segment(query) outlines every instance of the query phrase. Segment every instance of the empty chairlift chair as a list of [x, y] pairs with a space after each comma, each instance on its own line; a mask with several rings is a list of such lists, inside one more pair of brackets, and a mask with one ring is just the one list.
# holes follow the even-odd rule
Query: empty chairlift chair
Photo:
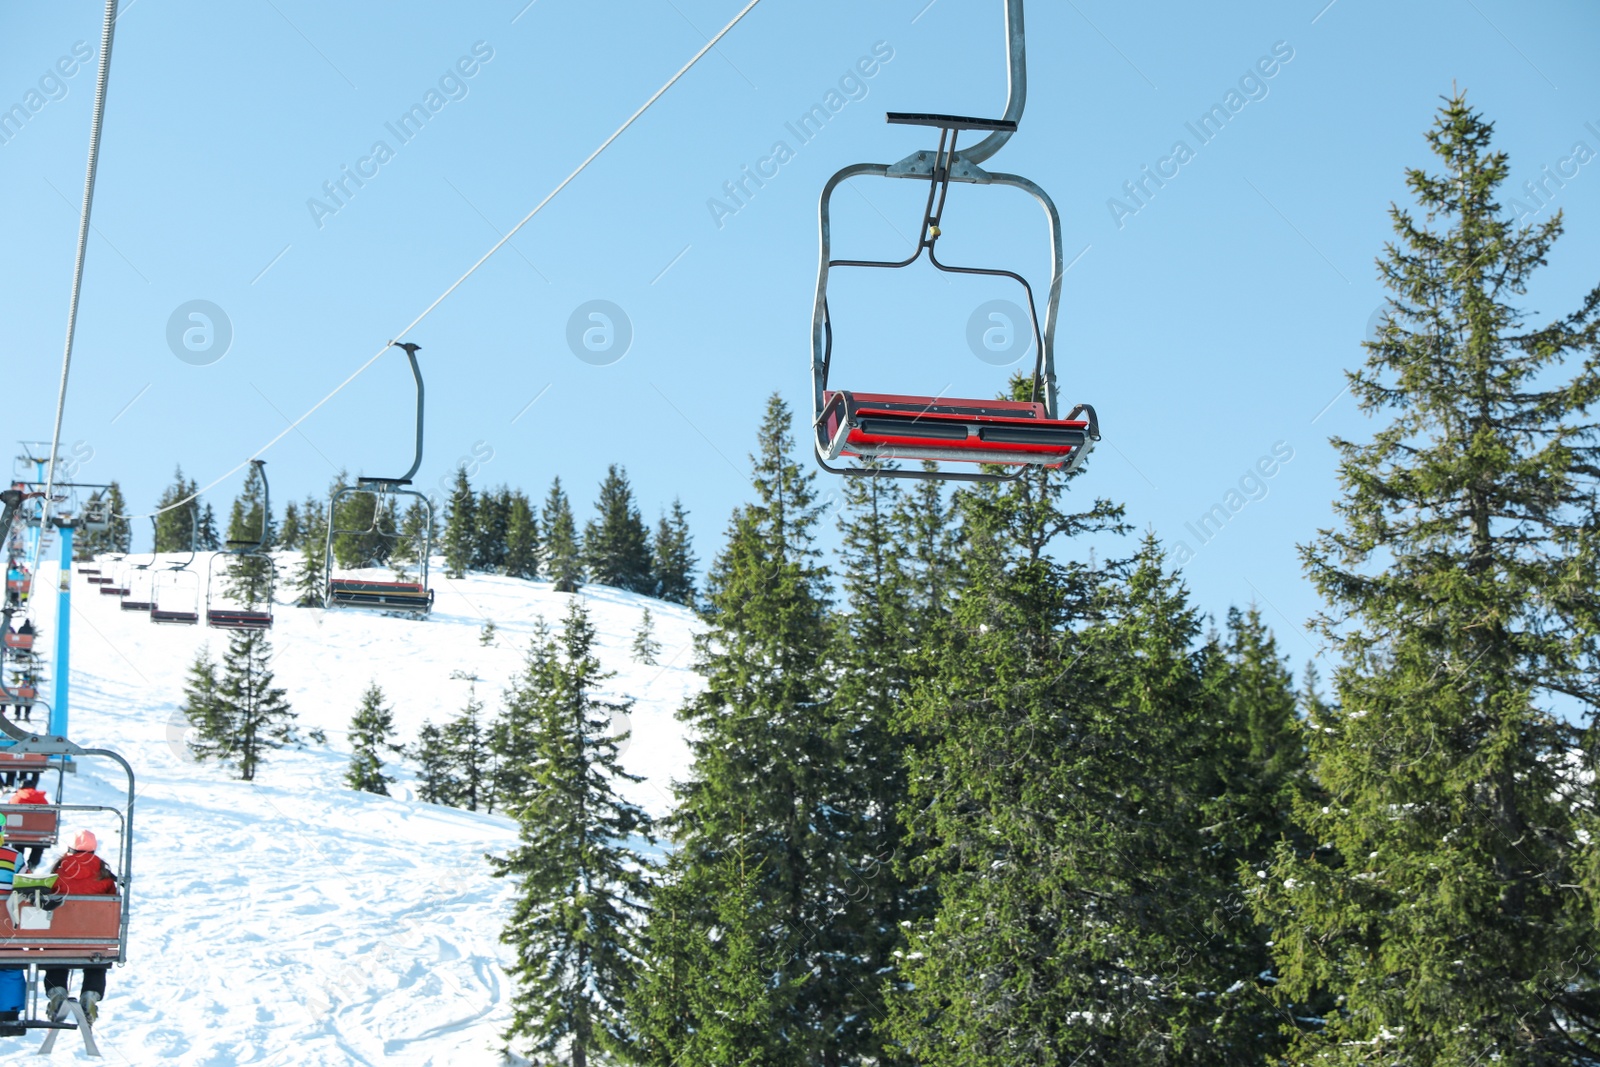
[[[939, 131], [937, 149], [915, 153], [898, 164], [859, 164], [842, 169], [825, 184], [819, 207], [821, 258], [814, 308], [812, 350], [814, 447], [819, 465], [831, 473], [976, 481], [1010, 480], [1031, 468], [1077, 469], [1100, 436], [1094, 408], [1082, 403], [1060, 416], [1054, 359], [1056, 317], [1065, 272], [1059, 214], [1049, 196], [1030, 179], [979, 168], [1015, 134], [1025, 100], [1025, 57], [1022, 0], [1005, 0], [1011, 93], [1005, 117], [994, 120], [945, 115], [890, 113], [890, 124], [933, 127]], [[945, 273], [1003, 278], [1016, 282], [1025, 294], [1035, 358], [1028, 400], [966, 399], [845, 390], [832, 386], [833, 331], [826, 290], [833, 267], [907, 268], [915, 263], [926, 253], [931, 266]], [[1053, 272], [1042, 326], [1031, 285], [1021, 274], [1009, 270], [949, 265], [939, 260], [936, 247], [951, 183], [1007, 186], [1025, 191], [1044, 209], [1049, 225]], [[864, 176], [928, 181], [929, 189], [917, 247], [908, 258], [896, 261], [832, 259], [831, 195], [845, 180]], [[977, 472], [886, 468], [883, 463], [896, 460], [953, 462], [983, 465]], [[972, 130], [984, 135], [973, 147], [958, 152], [958, 137]], [[865, 465], [840, 464], [852, 460], [867, 461]]]
[[191, 521], [190, 548], [186, 559], [175, 562], [155, 573], [152, 583], [151, 621], [160, 624], [194, 625], [199, 623], [202, 588], [200, 575], [191, 568], [196, 555], [197, 525], [195, 502], [191, 502], [189, 509]]
[[275, 567], [268, 550], [270, 514], [270, 494], [267, 486], [264, 461], [252, 460], [252, 467], [262, 484], [262, 519], [258, 536], [252, 540], [229, 540], [227, 549], [214, 554], [208, 567], [206, 597], [206, 622], [209, 627], [232, 630], [269, 630], [273, 623], [272, 609]]
[[[358, 609], [424, 618], [431, 610], [434, 595], [428, 584], [433, 514], [431, 501], [423, 494], [409, 488], [423, 456], [424, 386], [416, 356], [419, 344], [390, 342], [405, 351], [414, 377], [417, 398], [414, 463], [404, 475], [396, 478], [358, 478], [357, 485], [336, 490], [330, 498], [328, 530], [325, 557], [325, 607], [332, 609]], [[423, 510], [425, 518], [411, 548], [419, 573], [416, 581], [392, 581], [348, 574], [336, 575], [334, 569], [340, 538], [349, 537], [396, 543], [407, 536], [402, 532], [388, 534], [381, 526], [386, 519], [399, 532], [400, 518], [397, 505], [401, 497], [414, 499]], [[370, 513], [363, 506], [358, 513], [368, 517], [366, 526], [340, 526], [341, 518], [352, 510], [343, 504], [367, 496], [372, 498]]]

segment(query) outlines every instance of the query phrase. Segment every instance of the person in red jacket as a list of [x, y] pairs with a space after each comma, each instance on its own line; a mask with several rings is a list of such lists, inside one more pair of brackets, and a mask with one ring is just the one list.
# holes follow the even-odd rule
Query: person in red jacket
[[[54, 892], [67, 895], [109, 895], [117, 892], [117, 877], [96, 853], [98, 843], [94, 834], [87, 829], [76, 832], [66, 853], [52, 865], [51, 872], [57, 875]], [[79, 998], [86, 1017], [93, 1024], [98, 1014], [98, 1004], [105, 994], [107, 965], [83, 967], [82, 991]], [[70, 968], [54, 967], [45, 969], [44, 978], [49, 1004], [49, 1016], [54, 1019], [61, 1004], [66, 999]]]
[[[48, 795], [37, 788], [38, 780], [37, 774], [24, 776], [21, 787], [5, 802], [11, 804], [49, 804]], [[40, 845], [29, 846], [26, 861], [26, 868], [30, 871], [39, 865], [43, 849]]]

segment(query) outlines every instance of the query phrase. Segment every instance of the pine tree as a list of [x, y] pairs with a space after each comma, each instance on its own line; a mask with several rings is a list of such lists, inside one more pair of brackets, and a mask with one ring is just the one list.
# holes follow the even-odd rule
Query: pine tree
[[422, 500], [414, 500], [406, 510], [399, 527], [398, 536], [391, 554], [391, 563], [421, 563], [424, 551], [431, 552], [439, 546], [437, 526], [429, 504]]
[[632, 646], [633, 657], [636, 662], [646, 665], [655, 665], [662, 646], [654, 637], [652, 616], [647, 606], [642, 612], [640, 624], [635, 634]]
[[192, 497], [197, 490], [197, 485], [185, 478], [180, 466], [175, 469], [174, 482], [158, 497], [155, 530], [155, 551], [159, 553], [186, 551], [193, 545], [200, 550], [209, 550], [207, 542], [196, 529], [200, 520], [199, 503], [191, 500], [187, 505], [173, 507], [180, 501]]
[[454, 486], [449, 502], [442, 545], [447, 578], [458, 579], [464, 577], [468, 569], [473, 566], [476, 537], [476, 519], [477, 503], [469, 482], [465, 465], [458, 467]]
[[539, 525], [528, 498], [518, 490], [512, 496], [508, 513], [506, 535], [506, 553], [504, 561], [504, 570], [507, 576], [524, 579], [536, 579], [539, 570], [540, 550]]
[[634, 502], [630, 484], [623, 469], [613, 463], [602, 482], [596, 504], [597, 518], [586, 525], [583, 538], [582, 554], [589, 581], [634, 592], [653, 593], [656, 587], [651, 575], [652, 560], [649, 533]]
[[646, 964], [627, 998], [632, 1061], [644, 1067], [678, 1067], [687, 1063], [712, 1067], [758, 1067], [793, 1062], [785, 1050], [783, 1024], [806, 977], [790, 979], [775, 987], [768, 977], [783, 972], [783, 956], [770, 947], [768, 923], [760, 897], [761, 874], [740, 844], [711, 866], [691, 872], [675, 853], [660, 884], [652, 889], [650, 922], [644, 934]]
[[418, 798], [427, 804], [454, 805], [460, 789], [460, 782], [455, 778], [453, 762], [442, 730], [430, 722], [425, 722], [419, 733], [417, 742], [407, 753], [418, 765]]
[[560, 657], [552, 659], [554, 685], [540, 696], [531, 786], [512, 811], [519, 824], [519, 844], [506, 858], [490, 857], [494, 875], [515, 880], [518, 896], [501, 941], [514, 947], [517, 961], [507, 970], [518, 986], [512, 1001], [513, 1019], [505, 1035], [508, 1044], [524, 1042], [537, 1054], [563, 1053], [573, 1067], [586, 1067], [591, 1052], [620, 1053], [625, 1047], [624, 998], [634, 981], [646, 886], [641, 857], [628, 846], [631, 838], [650, 835], [650, 817], [616, 793], [616, 783], [643, 781], [620, 770], [617, 738], [609, 733], [609, 717], [630, 710], [631, 702], [600, 701], [594, 690], [610, 678], [593, 654], [594, 631], [581, 601], [573, 599], [563, 626]]
[[[193, 536], [200, 551], [217, 551], [222, 547], [214, 510], [210, 504], [206, 502], [198, 513], [198, 529]], [[195, 483], [191, 483], [191, 490], [196, 489]]]
[[1061, 557], [1071, 537], [1123, 530], [1120, 510], [1102, 499], [1085, 511], [1067, 510], [1067, 478], [1041, 468], [1002, 486], [987, 484], [958, 493], [965, 535], [962, 565], [968, 577], [950, 607], [928, 680], [917, 683], [898, 723], [908, 739], [908, 799], [903, 814], [915, 836], [911, 873], [930, 882], [938, 898], [931, 918], [914, 921], [890, 997], [888, 1033], [912, 1061], [930, 1067], [1032, 1063], [1065, 1066], [1075, 1059], [1140, 1064], [1172, 1062], [1170, 1042], [1203, 1042], [1205, 1023], [1185, 1025], [1184, 1012], [1205, 1007], [1171, 970], [1174, 944], [1205, 940], [1187, 924], [1198, 908], [1192, 892], [1175, 893], [1182, 873], [1193, 869], [1201, 819], [1191, 789], [1201, 761], [1187, 750], [1203, 709], [1199, 659], [1189, 648], [1199, 621], [1159, 567], [1160, 549], [1147, 545], [1126, 596], [1105, 587], [1107, 573]]
[[300, 548], [302, 529], [299, 508], [296, 502], [291, 500], [286, 503], [283, 517], [276, 541], [276, 547], [290, 551]]
[[696, 589], [693, 575], [697, 560], [693, 553], [686, 511], [675, 497], [669, 516], [664, 515], [660, 518], [653, 543], [653, 558], [651, 570], [655, 580], [654, 595], [663, 600], [693, 607], [696, 599]]
[[1307, 855], [1286, 844], [1260, 879], [1257, 906], [1272, 926], [1284, 1000], [1296, 1005], [1325, 990], [1337, 1007], [1295, 1038], [1298, 1062], [1539, 1065], [1595, 1062], [1600, 1049], [1600, 958], [1593, 952], [1597, 892], [1592, 740], [1555, 711], [1555, 700], [1571, 701], [1591, 723], [1600, 702], [1594, 599], [1600, 580], [1595, 517], [1600, 462], [1591, 407], [1600, 396], [1600, 288], [1589, 293], [1579, 310], [1536, 328], [1512, 301], [1523, 294], [1564, 228], [1560, 212], [1532, 227], [1516, 224], [1495, 198], [1509, 171], [1506, 154], [1490, 150], [1493, 127], [1457, 93], [1446, 101], [1426, 138], [1443, 171], [1408, 170], [1407, 183], [1426, 217], [1391, 207], [1396, 240], [1379, 260], [1393, 310], [1349, 384], [1363, 411], [1390, 416], [1367, 444], [1335, 438], [1345, 495], [1335, 504], [1340, 524], [1301, 550], [1307, 572], [1330, 606], [1322, 631], [1341, 652], [1332, 705], [1318, 710], [1307, 732], [1311, 773], [1326, 796], [1297, 805], [1297, 819], [1309, 839], [1330, 846]]
[[297, 568], [293, 586], [296, 604], [301, 607], [319, 607], [324, 605], [325, 585], [326, 543], [322, 537], [312, 537], [309, 528], [302, 540], [301, 558]]
[[351, 760], [345, 776], [346, 785], [355, 790], [388, 795], [388, 786], [396, 780], [383, 772], [384, 751], [396, 756], [404, 752], [403, 747], [394, 743], [394, 726], [392, 710], [384, 706], [384, 693], [374, 681], [364, 693], [361, 706], [352, 718], [348, 734], [352, 747]]
[[553, 481], [543, 507], [541, 518], [544, 534], [541, 570], [543, 577], [554, 585], [555, 591], [573, 593], [581, 587], [584, 577], [575, 523], [568, 500], [557, 477]]
[[[826, 667], [828, 587], [814, 539], [819, 514], [811, 475], [792, 461], [791, 412], [776, 394], [769, 400], [753, 462], [756, 501], [735, 511], [726, 547], [714, 561], [706, 582], [711, 625], [696, 641], [696, 666], [707, 684], [678, 714], [691, 726], [694, 765], [687, 780], [679, 784], [671, 831], [687, 863], [686, 877], [698, 881], [728, 851], [744, 847], [752, 869], [760, 870], [759, 905], [767, 921], [757, 954], [782, 957], [785, 966], [770, 979], [782, 986], [814, 970], [818, 973], [783, 1010], [784, 1063], [833, 1062], [829, 1049], [849, 1010], [864, 1010], [871, 991], [856, 991], [854, 1009], [843, 1004], [837, 974], [854, 968], [833, 954], [843, 894], [836, 874], [844, 851], [827, 806], [842, 792], [836, 776], [842, 747], [828, 715], [829, 680]], [[730, 1055], [764, 1056], [763, 1047], [729, 1050]]]
[[508, 527], [512, 493], [503, 486], [493, 493], [486, 490], [479, 495], [476, 507], [473, 555], [475, 569], [491, 573], [498, 572], [504, 565], [507, 552]]
[[[911, 624], [918, 637], [928, 637], [949, 614], [950, 600], [960, 583], [959, 516], [956, 506], [941, 482], [922, 479], [901, 495], [892, 520], [903, 557], [901, 565], [909, 579]], [[924, 462], [923, 469], [930, 472], [938, 470], [937, 463]]]
[[[285, 699], [285, 690], [273, 686], [274, 676], [270, 668], [271, 648], [265, 631], [232, 631], [221, 677], [216, 682], [213, 718], [195, 722], [194, 750], [233, 766], [242, 780], [252, 781], [268, 753], [295, 742], [294, 713]], [[203, 677], [192, 670], [191, 681], [202, 682]]]
[[525, 799], [532, 784], [533, 769], [539, 758], [536, 746], [541, 709], [550, 692], [560, 684], [556, 644], [544, 619], [538, 617], [521, 670], [502, 694], [502, 709], [489, 730], [489, 743], [493, 758], [492, 789], [503, 810], [515, 812]]
[[186, 743], [187, 749], [197, 760], [226, 759], [232, 754], [232, 734], [220, 696], [215, 662], [211, 658], [207, 647], [203, 645], [188, 669], [183, 693], [185, 698], [181, 708], [190, 728]]
[[475, 688], [476, 678], [470, 678], [468, 700], [461, 713], [443, 726], [442, 740], [456, 788], [451, 803], [470, 811], [493, 810], [494, 793], [491, 787], [492, 768], [485, 727], [481, 719], [484, 705], [476, 697]]

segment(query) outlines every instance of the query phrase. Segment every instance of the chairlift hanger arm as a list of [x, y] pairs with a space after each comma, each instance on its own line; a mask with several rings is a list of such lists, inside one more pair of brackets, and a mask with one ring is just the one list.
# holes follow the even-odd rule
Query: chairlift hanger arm
[[419, 469], [422, 461], [424, 445], [424, 422], [425, 394], [424, 383], [415, 353], [422, 347], [417, 343], [390, 341], [390, 346], [401, 348], [407, 356], [416, 387], [416, 420], [414, 461], [410, 468], [400, 478], [357, 478], [357, 485], [387, 485], [398, 486], [410, 484]]

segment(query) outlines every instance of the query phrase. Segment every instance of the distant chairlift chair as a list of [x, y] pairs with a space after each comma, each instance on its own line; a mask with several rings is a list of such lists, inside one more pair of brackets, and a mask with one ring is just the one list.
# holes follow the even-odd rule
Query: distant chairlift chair
[[196, 556], [197, 524], [195, 503], [191, 502], [189, 509], [191, 520], [191, 533], [189, 553], [186, 559], [157, 572], [152, 579], [152, 605], [150, 611], [151, 621], [159, 624], [194, 625], [200, 621], [201, 582], [199, 574], [190, 568]]
[[[275, 567], [267, 548], [270, 519], [270, 493], [267, 485], [264, 460], [251, 460], [252, 464], [261, 476], [263, 489], [261, 530], [255, 540], [228, 540], [227, 549], [214, 554], [208, 567], [206, 598], [206, 622], [209, 627], [232, 630], [264, 630], [273, 627], [272, 597], [275, 580]], [[238, 599], [226, 590], [227, 582], [237, 567], [247, 566], [250, 560], [259, 560], [264, 568], [264, 610], [256, 610], [253, 601], [242, 605], [232, 602]], [[218, 562], [224, 560], [228, 561], [219, 571]]]
[[[331, 495], [325, 558], [325, 607], [332, 609], [352, 609], [424, 617], [432, 610], [433, 592], [427, 587], [433, 513], [431, 502], [426, 495], [407, 488], [420, 466], [423, 454], [424, 428], [424, 386], [415, 352], [421, 347], [417, 344], [390, 342], [405, 352], [413, 374], [417, 396], [414, 464], [398, 478], [358, 478], [356, 486], [338, 489]], [[398, 519], [397, 503], [400, 497], [414, 498], [425, 509], [427, 520], [417, 544], [418, 581], [412, 582], [385, 581], [334, 575], [335, 545], [339, 536], [359, 536], [371, 533], [386, 510]], [[363, 493], [374, 497], [372, 526], [367, 529], [338, 528], [340, 505], [346, 498]]]

